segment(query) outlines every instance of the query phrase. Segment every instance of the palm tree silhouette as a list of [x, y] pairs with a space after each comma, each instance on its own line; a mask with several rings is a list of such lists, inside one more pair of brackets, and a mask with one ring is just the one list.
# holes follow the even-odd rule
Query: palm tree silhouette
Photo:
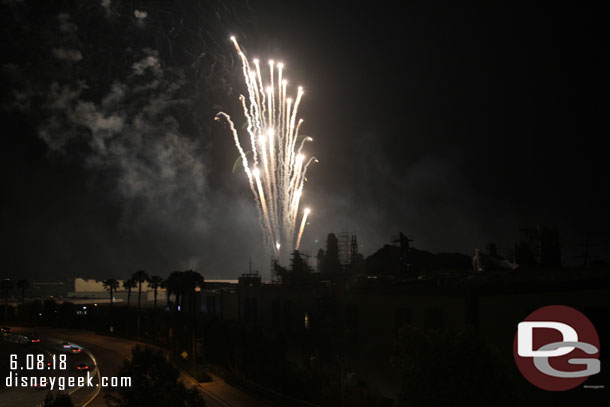
[[30, 287], [30, 284], [28, 280], [22, 279], [17, 282], [17, 288], [21, 290], [21, 304], [23, 304], [24, 303], [25, 291], [27, 289]]
[[142, 283], [148, 281], [149, 278], [146, 272], [142, 270], [138, 270], [133, 274], [132, 279], [137, 283], [138, 289], [138, 312], [140, 311], [141, 305], [141, 299]]
[[109, 291], [110, 299], [110, 305], [112, 308], [113, 302], [113, 295], [119, 287], [120, 286], [119, 282], [115, 279], [110, 278], [112, 279], [103, 280], [103, 285], [105, 290]]
[[123, 281], [123, 288], [128, 290], [128, 294], [127, 305], [129, 308], [132, 288], [135, 288], [137, 285], [136, 281], [132, 278]]
[[138, 337], [141, 336], [141, 329], [140, 331], [141, 323], [141, 303], [142, 283], [148, 281], [148, 276], [146, 272], [142, 270], [137, 270], [131, 278], [138, 284], [138, 297], [137, 320], [137, 333]]
[[164, 286], [164, 281], [162, 277], [158, 276], [151, 276], [149, 280], [151, 288], [154, 290], [154, 307], [152, 308], [156, 309], [157, 303], [157, 299], [158, 289]]

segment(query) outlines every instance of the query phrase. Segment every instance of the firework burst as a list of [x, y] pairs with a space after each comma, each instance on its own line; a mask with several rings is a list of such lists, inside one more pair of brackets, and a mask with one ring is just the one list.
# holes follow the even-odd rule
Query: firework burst
[[284, 64], [269, 60], [267, 73], [263, 76], [259, 60], [253, 59], [251, 65], [234, 37], [230, 37], [241, 60], [243, 74], [248, 94], [239, 97], [247, 124], [246, 130], [250, 146], [249, 152], [244, 150], [237, 130], [229, 115], [223, 112], [218, 113], [216, 119], [224, 118], [228, 123], [253, 195], [255, 200], [267, 251], [273, 258], [284, 259], [286, 254], [293, 249], [298, 249], [310, 209], [305, 209], [298, 233], [295, 240], [295, 228], [308, 167], [312, 163], [317, 161], [315, 157], [306, 157], [303, 153], [304, 144], [313, 140], [309, 137], [299, 136], [299, 130], [304, 120], [297, 118], [298, 110], [303, 94], [303, 87], [298, 87], [295, 99], [289, 96], [288, 83], [284, 76]]

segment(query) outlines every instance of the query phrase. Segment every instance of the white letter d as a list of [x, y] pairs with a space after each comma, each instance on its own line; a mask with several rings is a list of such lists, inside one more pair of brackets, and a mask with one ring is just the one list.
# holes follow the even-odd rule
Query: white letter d
[[570, 326], [564, 323], [547, 321], [526, 321], [518, 324], [518, 355], [524, 357], [555, 357], [567, 354], [574, 350], [574, 347], [570, 346], [560, 347], [554, 350], [546, 351], [536, 351], [532, 349], [533, 345], [533, 328], [550, 328], [561, 332], [563, 338], [562, 342], [578, 342], [578, 337], [577, 332]]

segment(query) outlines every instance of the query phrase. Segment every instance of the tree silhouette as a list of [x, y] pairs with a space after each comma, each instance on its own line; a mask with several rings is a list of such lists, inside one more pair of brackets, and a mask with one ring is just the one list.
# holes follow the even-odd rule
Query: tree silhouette
[[25, 291], [26, 290], [30, 287], [30, 284], [28, 280], [22, 279], [17, 282], [17, 288], [21, 290], [21, 304], [23, 304], [24, 303]]
[[188, 293], [189, 301], [189, 310], [195, 313], [196, 299], [195, 293], [197, 288], [203, 289], [204, 285], [204, 279], [202, 275], [196, 271], [189, 270], [182, 272], [182, 293]]
[[13, 283], [10, 279], [6, 278], [8, 279], [3, 280], [1, 284], [1, 288], [2, 288], [4, 294], [5, 304], [5, 322], [8, 322], [8, 296], [10, 291], [13, 287]]
[[151, 276], [149, 280], [151, 286], [154, 292], [154, 307], [152, 308], [156, 309], [157, 305], [157, 299], [158, 289], [164, 286], [164, 281], [162, 277], [158, 276]]
[[140, 328], [141, 326], [141, 300], [142, 286], [143, 282], [148, 281], [148, 276], [146, 272], [142, 270], [138, 270], [132, 277], [133, 280], [137, 282], [138, 286], [138, 297], [137, 320], [137, 333], [139, 337], [141, 334]]
[[141, 301], [142, 283], [148, 281], [149, 278], [146, 272], [142, 270], [138, 270], [133, 274], [132, 279], [137, 283], [138, 289], [138, 312], [140, 311], [141, 305]]
[[123, 282], [123, 288], [128, 290], [128, 294], [127, 305], [129, 308], [130, 302], [131, 292], [133, 288], [134, 288], [137, 286], [137, 282], [132, 278], [128, 279]]
[[113, 295], [119, 287], [120, 286], [119, 282], [115, 279], [110, 278], [112, 279], [103, 280], [103, 285], [106, 290], [109, 291], [110, 299], [110, 305], [112, 308], [113, 302]]
[[135, 346], [132, 350], [132, 356], [125, 361], [118, 375], [132, 378], [131, 386], [119, 388], [116, 393], [108, 393], [105, 397], [109, 406], [116, 407], [149, 406], [155, 407], [160, 406], [205, 407], [205, 402], [196, 389], [187, 389], [179, 380], [179, 372], [166, 358], [162, 352], [148, 347]]
[[185, 297], [188, 297], [188, 308], [192, 313], [195, 309], [195, 292], [197, 288], [204, 288], [204, 279], [202, 275], [196, 271], [190, 270], [186, 271], [175, 271], [170, 274], [165, 283], [168, 297], [172, 292], [175, 296], [176, 302], [176, 307], [179, 305], [182, 309], [185, 304]]
[[168, 277], [166, 281], [166, 285], [168, 300], [168, 306], [169, 304], [169, 298], [170, 294], [175, 294], [175, 309], [177, 309], [179, 305], [181, 305], [183, 285], [183, 272], [177, 271], [173, 271]]

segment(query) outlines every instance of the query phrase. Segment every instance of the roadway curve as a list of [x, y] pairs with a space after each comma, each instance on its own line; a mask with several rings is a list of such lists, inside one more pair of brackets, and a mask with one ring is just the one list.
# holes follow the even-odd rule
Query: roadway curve
[[[102, 376], [116, 376], [124, 361], [131, 353], [131, 349], [138, 344], [145, 345], [146, 344], [131, 340], [115, 337], [99, 335], [88, 331], [47, 328], [14, 328], [13, 332], [27, 332], [36, 331], [42, 340], [53, 338], [64, 340], [82, 346], [91, 352], [97, 361], [97, 366]], [[219, 377], [211, 374], [213, 381], [208, 383], [199, 383], [190, 376], [181, 371], [180, 378], [187, 387], [195, 387], [202, 395], [206, 402], [206, 407], [268, 407], [273, 405], [268, 402], [229, 384]], [[95, 398], [88, 400], [78, 400], [80, 407], [107, 407], [104, 399], [102, 390]]]

